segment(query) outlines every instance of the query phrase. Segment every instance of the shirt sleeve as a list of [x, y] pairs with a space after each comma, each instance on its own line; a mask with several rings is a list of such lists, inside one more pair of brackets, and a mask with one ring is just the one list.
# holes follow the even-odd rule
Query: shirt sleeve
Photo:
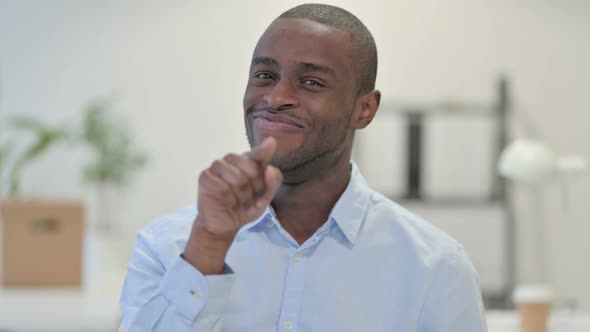
[[167, 267], [158, 258], [157, 251], [154, 244], [147, 240], [145, 235], [140, 233], [129, 264], [120, 300], [122, 321], [119, 332], [136, 331], [178, 331], [217, 332], [222, 330], [223, 316], [223, 310], [229, 296], [234, 276], [232, 271], [226, 266], [226, 274], [205, 276], [183, 259], [180, 255], [176, 255]]
[[462, 248], [458, 249], [440, 264], [422, 309], [418, 324], [418, 332], [487, 332], [485, 316], [478, 276], [470, 260]]

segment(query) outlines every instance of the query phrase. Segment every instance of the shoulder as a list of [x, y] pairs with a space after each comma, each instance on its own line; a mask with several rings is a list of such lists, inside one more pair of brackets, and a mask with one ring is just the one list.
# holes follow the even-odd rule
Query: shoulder
[[370, 195], [369, 205], [366, 222], [370, 225], [372, 224], [379, 228], [400, 248], [407, 254], [420, 261], [426, 268], [437, 269], [444, 265], [471, 265], [470, 261], [461, 244], [449, 235], [426, 220], [379, 193], [373, 191]]
[[157, 218], [138, 232], [138, 241], [149, 249], [156, 258], [165, 265], [176, 258], [183, 251], [191, 231], [192, 225], [197, 213], [196, 207], [192, 205], [174, 211], [163, 216]]
[[158, 238], [179, 230], [185, 230], [191, 227], [195, 217], [196, 217], [197, 213], [196, 207], [192, 205], [189, 205], [159, 217], [155, 219], [149, 224], [147, 226], [140, 230], [139, 234], [152, 238]]

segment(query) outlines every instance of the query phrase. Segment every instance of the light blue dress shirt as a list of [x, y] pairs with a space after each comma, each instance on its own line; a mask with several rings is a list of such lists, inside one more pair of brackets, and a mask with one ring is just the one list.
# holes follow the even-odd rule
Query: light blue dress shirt
[[187, 207], [156, 221], [140, 232], [128, 269], [121, 297], [122, 323], [120, 331], [277, 332], [414, 332], [482, 332], [486, 329], [478, 277], [468, 257], [458, 243], [431, 225], [368, 187], [357, 167], [352, 163], [351, 181], [334, 207], [326, 223], [303, 244], [299, 245], [281, 226], [271, 208], [267, 208], [260, 218], [244, 226], [238, 233], [227, 255], [225, 274], [204, 276], [181, 257], [197, 212], [195, 207]]

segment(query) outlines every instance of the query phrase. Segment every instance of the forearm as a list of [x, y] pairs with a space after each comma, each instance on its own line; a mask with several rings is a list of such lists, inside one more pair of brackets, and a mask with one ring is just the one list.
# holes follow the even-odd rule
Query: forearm
[[205, 276], [191, 265], [179, 256], [167, 266], [155, 258], [155, 254], [151, 251], [148, 244], [140, 237], [129, 266], [121, 298], [122, 323], [120, 331], [189, 331], [217, 332], [221, 330], [223, 318], [223, 310], [233, 283], [233, 274]]

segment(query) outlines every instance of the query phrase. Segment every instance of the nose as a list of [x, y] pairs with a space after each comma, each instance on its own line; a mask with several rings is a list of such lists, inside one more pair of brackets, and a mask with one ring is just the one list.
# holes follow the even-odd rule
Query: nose
[[284, 79], [280, 79], [274, 86], [265, 96], [265, 100], [268, 106], [273, 109], [278, 110], [282, 110], [297, 107], [299, 103], [298, 96], [297, 98], [296, 88], [290, 80]]

